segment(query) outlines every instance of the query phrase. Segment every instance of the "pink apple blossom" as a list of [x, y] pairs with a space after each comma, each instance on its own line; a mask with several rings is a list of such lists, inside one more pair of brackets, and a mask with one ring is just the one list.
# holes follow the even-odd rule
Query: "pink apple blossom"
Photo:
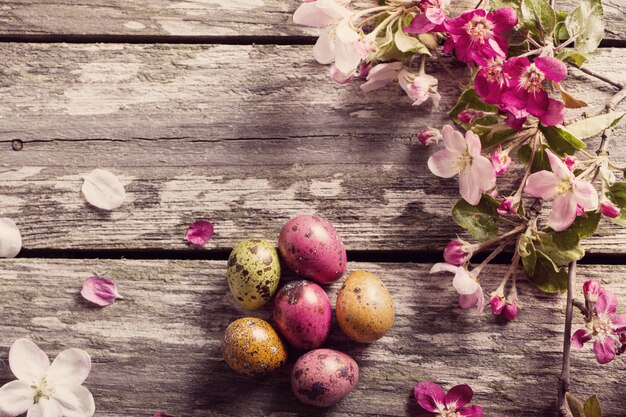
[[593, 348], [597, 361], [601, 364], [605, 364], [611, 362], [623, 346], [624, 335], [626, 332], [626, 315], [617, 314], [617, 309], [618, 301], [615, 295], [598, 287], [597, 281], [587, 285], [587, 291], [591, 291], [591, 287], [598, 293], [596, 302], [590, 302], [591, 298], [587, 297], [588, 303], [591, 308], [586, 319], [586, 326], [576, 331], [572, 336], [571, 342], [573, 347], [581, 349], [585, 343], [593, 341]]
[[459, 307], [463, 309], [470, 309], [475, 307], [478, 315], [483, 312], [485, 305], [485, 301], [482, 288], [477, 280], [477, 272], [474, 271], [470, 272], [465, 267], [457, 266], [447, 263], [435, 263], [429, 273], [450, 272], [454, 274], [453, 285], [458, 294]]
[[576, 158], [573, 156], [572, 156], [569, 155], [564, 158], [563, 157], [563, 161], [570, 171], [574, 172], [576, 165]]
[[458, 266], [463, 264], [470, 259], [472, 254], [475, 249], [475, 245], [473, 245], [467, 242], [457, 238], [453, 240], [448, 244], [444, 250], [444, 258], [447, 263]]
[[482, 194], [495, 186], [496, 176], [491, 162], [481, 154], [481, 143], [477, 135], [470, 131], [466, 132], [465, 137], [459, 132], [453, 129], [449, 124], [442, 128], [442, 139], [445, 149], [439, 150], [428, 159], [428, 167], [434, 175], [445, 178], [449, 178], [455, 175], [459, 174], [459, 186], [461, 196], [470, 204], [477, 205], [481, 198]]
[[435, 77], [424, 73], [416, 74], [404, 69], [398, 73], [398, 80], [401, 87], [413, 102], [414, 107], [415, 106], [422, 104], [430, 98], [432, 99], [434, 107], [438, 107], [441, 96], [437, 91], [438, 81]]
[[447, 394], [444, 391], [439, 385], [429, 381], [423, 381], [415, 385], [414, 390], [414, 396], [418, 404], [425, 410], [429, 412], [434, 413], [441, 417], [482, 417], [483, 413], [482, 409], [479, 405], [465, 406], [472, 400], [473, 392], [471, 388], [467, 385], [457, 385], [450, 389]]
[[396, 61], [394, 62], [378, 64], [370, 69], [366, 78], [368, 80], [364, 83], [359, 87], [364, 91], [369, 92], [386, 86], [399, 76], [398, 75], [403, 66], [401, 62]]
[[481, 67], [477, 73], [474, 80], [474, 85], [476, 93], [480, 96], [483, 101], [490, 104], [500, 104], [502, 93], [508, 85], [508, 77], [504, 73], [504, 59], [500, 55], [489, 59], [480, 59], [478, 63]]
[[418, 140], [422, 145], [427, 146], [432, 146], [438, 144], [442, 137], [441, 132], [437, 129], [431, 128], [427, 128], [421, 132], [418, 136]]
[[504, 7], [489, 13], [482, 9], [469, 10], [456, 18], [446, 20], [444, 24], [449, 36], [444, 46], [444, 52], [449, 53], [454, 50], [458, 59], [465, 63], [475, 62], [479, 64], [485, 60], [497, 57], [506, 57], [508, 53], [508, 47], [503, 33], [517, 25], [518, 20], [514, 9], [510, 7]]
[[17, 339], [10, 348], [8, 361], [11, 371], [17, 379], [4, 385], [0, 389], [0, 415], [4, 417], [15, 417], [27, 412], [27, 417], [59, 417], [63, 416], [72, 417], [92, 417], [95, 412], [95, 404], [92, 394], [82, 385], [91, 370], [91, 360], [88, 353], [79, 349], [69, 349], [60, 353], [51, 364], [47, 355], [34, 343], [28, 339]]
[[599, 295], [605, 291], [600, 282], [595, 279], [587, 280], [583, 285], [583, 293], [586, 299], [590, 302], [596, 302]]
[[607, 217], [612, 218], [616, 218], [620, 216], [621, 210], [616, 205], [611, 202], [607, 200], [603, 202], [602, 202], [600, 206], [600, 210], [601, 214]]
[[565, 108], [562, 102], [549, 98], [543, 87], [544, 81], [561, 82], [567, 74], [567, 68], [563, 62], [548, 56], [542, 56], [536, 58], [532, 64], [526, 57], [518, 57], [510, 58], [504, 66], [506, 76], [510, 77], [510, 85], [502, 95], [501, 99], [503, 104], [526, 110], [530, 114], [538, 118], [543, 125], [550, 126], [556, 125], [563, 122], [565, 114]]
[[528, 177], [524, 191], [531, 196], [541, 198], [545, 200], [554, 198], [551, 211], [548, 217], [548, 225], [557, 232], [567, 229], [575, 221], [578, 205], [585, 210], [596, 210], [598, 206], [598, 193], [590, 182], [576, 178], [561, 159], [550, 151], [546, 150], [552, 171], [540, 171], [532, 174]]
[[417, 14], [412, 20], [409, 27], [404, 29], [405, 32], [415, 34], [421, 34], [433, 31], [443, 31], [444, 29], [443, 24], [446, 18], [446, 13], [445, 9], [449, 4], [449, 0], [421, 0], [418, 7], [419, 7], [421, 13]]
[[520, 131], [527, 119], [530, 114], [524, 109], [518, 109], [513, 106], [505, 105], [498, 105], [499, 108], [503, 113], [506, 117], [505, 122], [508, 126], [515, 130]]
[[504, 174], [511, 164], [512, 160], [509, 155], [507, 151], [503, 151], [501, 147], [497, 147], [499, 148], [492, 154], [491, 161], [497, 176]]

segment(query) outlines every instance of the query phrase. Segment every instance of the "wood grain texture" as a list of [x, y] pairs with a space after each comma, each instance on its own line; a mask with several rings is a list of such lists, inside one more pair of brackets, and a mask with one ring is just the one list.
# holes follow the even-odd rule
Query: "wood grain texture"
[[[232, 372], [221, 359], [220, 340], [227, 325], [235, 319], [252, 315], [269, 320], [271, 312], [268, 306], [251, 313], [236, 307], [226, 287], [226, 261], [40, 260], [39, 259], [0, 261], [0, 284], [3, 290], [0, 357], [6, 363], [9, 345], [18, 337], [30, 337], [52, 356], [69, 347], [85, 348], [93, 357], [94, 367], [86, 383], [96, 399], [98, 417], [129, 416], [150, 416], [157, 410], [165, 410], [172, 416], [229, 416], [258, 415], [277, 416], [319, 416], [321, 411], [301, 406], [289, 391], [288, 373], [298, 354], [291, 351], [287, 367], [266, 378], [247, 379]], [[563, 297], [544, 295], [522, 282], [520, 290], [524, 309], [514, 323], [499, 325], [489, 313], [480, 316], [457, 309], [450, 276], [429, 276], [429, 264], [350, 264], [350, 270], [367, 269], [380, 275], [394, 298], [397, 316], [393, 327], [385, 337], [370, 345], [360, 345], [345, 339], [335, 323], [326, 346], [341, 350], [353, 356], [362, 369], [358, 388], [341, 403], [323, 414], [329, 416], [421, 416], [410, 392], [418, 380], [434, 380], [448, 387], [464, 382], [473, 386], [476, 402], [484, 407], [486, 416], [532, 417], [553, 415], [557, 380], [560, 369], [564, 306]], [[583, 396], [598, 393], [607, 417], [624, 416], [623, 381], [626, 375], [623, 358], [603, 367], [595, 363], [591, 348], [573, 351], [573, 391]], [[105, 309], [91, 307], [78, 295], [83, 281], [92, 272], [114, 278], [124, 299]], [[580, 268], [580, 279], [604, 278], [607, 288], [623, 298], [626, 294], [626, 277], [623, 267], [597, 266]], [[483, 271], [485, 289], [493, 289], [506, 267], [496, 265]], [[0, 384], [13, 379], [7, 366], [0, 370]], [[339, 284], [327, 288], [333, 304]], [[574, 326], [579, 327], [582, 319], [577, 315]]]
[[[452, 79], [437, 67], [430, 70], [441, 78], [442, 108], [413, 107], [402, 91], [394, 86], [373, 94], [363, 94], [357, 86], [337, 87], [327, 79], [327, 68], [312, 62], [310, 46], [245, 46], [2, 44], [0, 103], [0, 214], [16, 219], [24, 236], [25, 249], [187, 249], [183, 238], [187, 225], [197, 218], [208, 218], [216, 223], [216, 236], [208, 247], [231, 247], [240, 239], [257, 236], [275, 241], [285, 220], [302, 212], [318, 212], [336, 224], [349, 249], [408, 250], [440, 250], [460, 229], [454, 226], [448, 212], [458, 197], [457, 181], [437, 178], [430, 174], [425, 165], [430, 152], [415, 140], [417, 133], [427, 126], [440, 126], [449, 122], [446, 113], [458, 91]], [[106, 168], [119, 175], [128, 190], [127, 202], [119, 209], [109, 213], [90, 208], [80, 195], [81, 177], [95, 168]], [[574, 71], [566, 84], [570, 91], [593, 105], [599, 105], [615, 91]], [[588, 66], [625, 82], [622, 65], [626, 50], [603, 50]], [[588, 243], [592, 252], [623, 253], [626, 234], [619, 228], [606, 229]], [[616, 145], [624, 135], [623, 123], [614, 133], [613, 156], [621, 163], [626, 162], [626, 148]], [[22, 151], [12, 151], [12, 140], [23, 140]], [[506, 176], [500, 182], [504, 190], [511, 185]], [[460, 79], [465, 76], [463, 68], [453, 69]]]
[[[318, 30], [295, 25], [290, 17], [302, 1], [293, 0], [120, 0], [113, 2], [106, 0], [91, 0], [78, 3], [70, 0], [12, 0], [4, 2], [0, 10], [0, 35], [51, 34], [87, 35], [202, 36], [291, 36], [316, 35]], [[606, 39], [626, 40], [626, 21], [620, 7], [620, 0], [603, 0], [607, 26]], [[475, 2], [468, 0], [453, 1], [452, 9], [453, 13], [475, 6]], [[569, 11], [579, 3], [575, 0], [559, 0], [558, 9]], [[362, 0], [356, 7], [376, 3]]]

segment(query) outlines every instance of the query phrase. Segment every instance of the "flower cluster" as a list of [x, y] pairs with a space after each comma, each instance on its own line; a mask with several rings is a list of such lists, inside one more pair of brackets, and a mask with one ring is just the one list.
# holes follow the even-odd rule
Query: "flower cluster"
[[576, 331], [573, 335], [571, 341], [573, 346], [580, 349], [585, 343], [593, 341], [593, 348], [597, 361], [601, 364], [606, 364], [612, 361], [617, 355], [626, 352], [626, 315], [617, 313], [618, 300], [614, 294], [605, 290], [598, 280], [589, 280], [583, 284], [583, 292], [585, 299], [586, 311], [585, 320], [586, 326]]

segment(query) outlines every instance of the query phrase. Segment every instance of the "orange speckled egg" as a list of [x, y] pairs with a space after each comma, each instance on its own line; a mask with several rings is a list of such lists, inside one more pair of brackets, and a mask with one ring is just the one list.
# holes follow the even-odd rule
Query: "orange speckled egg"
[[336, 303], [336, 316], [340, 328], [350, 339], [362, 343], [368, 343], [379, 339], [385, 335], [393, 324], [395, 312], [392, 298], [384, 284], [376, 274], [362, 270], [357, 270], [349, 275], [340, 289]]
[[285, 347], [275, 330], [266, 321], [256, 318], [241, 318], [230, 324], [226, 330], [221, 346], [223, 357], [229, 367], [240, 374], [250, 376], [267, 374], [276, 370], [287, 361], [287, 353]]

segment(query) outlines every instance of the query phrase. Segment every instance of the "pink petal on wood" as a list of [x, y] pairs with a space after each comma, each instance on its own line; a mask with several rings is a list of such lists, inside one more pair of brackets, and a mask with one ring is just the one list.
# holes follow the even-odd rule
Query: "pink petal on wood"
[[112, 304], [117, 299], [122, 297], [118, 294], [115, 282], [107, 278], [93, 277], [89, 277], [84, 282], [81, 294], [85, 299], [99, 306], [104, 307]]
[[204, 246], [212, 237], [214, 230], [214, 223], [204, 220], [198, 220], [190, 225], [188, 229], [185, 237], [187, 241], [194, 245], [199, 246]]

